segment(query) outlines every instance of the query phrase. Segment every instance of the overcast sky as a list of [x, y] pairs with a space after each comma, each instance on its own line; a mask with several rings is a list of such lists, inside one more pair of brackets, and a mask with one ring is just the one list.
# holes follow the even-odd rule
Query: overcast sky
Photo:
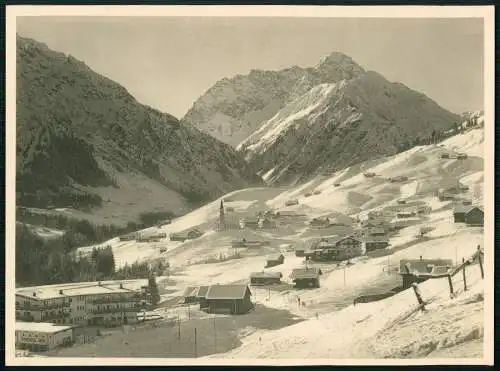
[[83, 61], [94, 70], [123, 85], [139, 101], [181, 118], [197, 98], [220, 79], [238, 74], [246, 74], [252, 69], [276, 70], [296, 65], [304, 67], [314, 66], [324, 56], [336, 50], [350, 56], [365, 69], [377, 71], [391, 81], [397, 81], [426, 94], [442, 106], [456, 113], [471, 110], [483, 109], [483, 19], [363, 19], [349, 18], [246, 18], [158, 17], [154, 18], [136, 17], [38, 17], [18, 17], [17, 33], [45, 43], [52, 49], [70, 54]]

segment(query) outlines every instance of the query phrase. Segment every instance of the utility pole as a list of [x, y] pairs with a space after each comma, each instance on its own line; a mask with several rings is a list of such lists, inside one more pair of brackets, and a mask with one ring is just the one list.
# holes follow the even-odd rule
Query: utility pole
[[194, 333], [194, 350], [195, 358], [197, 358], [197, 330], [195, 326]]
[[214, 318], [213, 322], [214, 328], [214, 351], [216, 354], [217, 350], [217, 342], [216, 325], [216, 317], [214, 313]]
[[179, 313], [178, 315], [178, 340], [180, 340], [181, 334], [181, 323]]

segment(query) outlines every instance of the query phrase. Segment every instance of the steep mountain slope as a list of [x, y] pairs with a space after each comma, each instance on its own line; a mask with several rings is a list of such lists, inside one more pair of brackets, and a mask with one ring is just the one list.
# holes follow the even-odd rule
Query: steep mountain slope
[[236, 147], [245, 154], [246, 158], [254, 168], [259, 169], [268, 182], [276, 184], [303, 181], [325, 169], [340, 169], [373, 158], [385, 155], [390, 155], [419, 143], [424, 138], [430, 138], [433, 132], [441, 132], [453, 126], [453, 122], [460, 122], [460, 117], [445, 110], [424, 95], [414, 91], [399, 83], [392, 83], [376, 72], [368, 71], [356, 77], [335, 83], [317, 85], [285, 106], [270, 119], [264, 122], [256, 132]]
[[300, 96], [316, 85], [323, 83], [333, 83], [346, 79], [350, 79], [360, 75], [364, 70], [349, 57], [336, 52], [324, 58], [315, 68], [308, 68], [294, 67], [278, 71], [268, 71], [252, 70], [249, 75], [238, 75], [232, 78], [225, 78], [219, 81], [194, 103], [193, 107], [187, 112], [182, 121], [189, 123], [218, 139], [233, 146], [237, 145], [255, 131], [261, 123], [269, 119], [288, 102]]
[[[124, 205], [133, 201], [131, 212], [142, 202], [150, 201], [148, 207], [152, 205], [166, 207], [175, 212], [192, 204], [212, 199], [223, 193], [252, 184], [261, 184], [260, 178], [254, 174], [239, 154], [230, 147], [188, 125], [183, 125], [174, 117], [138, 103], [122, 86], [94, 72], [82, 62], [58, 52], [52, 51], [44, 44], [17, 36], [17, 200], [20, 205], [44, 207], [50, 204], [78, 207], [85, 205], [107, 206], [101, 200]], [[137, 199], [136, 195], [144, 195], [143, 199]]]

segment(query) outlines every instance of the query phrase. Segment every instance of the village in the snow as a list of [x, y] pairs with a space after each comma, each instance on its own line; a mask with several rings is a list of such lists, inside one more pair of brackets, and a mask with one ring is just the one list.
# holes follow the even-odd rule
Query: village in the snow
[[484, 130], [481, 124], [437, 143], [420, 145], [398, 154], [321, 175], [305, 184], [287, 189], [262, 187], [235, 191], [183, 216], [134, 233], [118, 236], [102, 244], [79, 248], [77, 253], [83, 256], [105, 245], [111, 245], [118, 267], [140, 260], [163, 265], [163, 272], [155, 277], [160, 299], [153, 305], [140, 294], [148, 287], [148, 280], [129, 280], [75, 283], [16, 288], [16, 333], [24, 353], [40, 356], [81, 357], [338, 358], [377, 358], [476, 356], [482, 352], [483, 320], [483, 150]]

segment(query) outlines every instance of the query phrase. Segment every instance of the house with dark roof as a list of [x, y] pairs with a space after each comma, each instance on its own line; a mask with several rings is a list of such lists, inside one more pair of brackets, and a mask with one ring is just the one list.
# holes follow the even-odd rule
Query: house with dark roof
[[472, 226], [483, 226], [484, 224], [484, 211], [481, 207], [475, 206], [473, 206], [469, 209], [468, 209], [465, 215], [465, 223]]
[[327, 228], [329, 225], [330, 227], [330, 219], [327, 217], [323, 218], [319, 217], [318, 218], [314, 218], [309, 222], [309, 226], [312, 228]]
[[410, 288], [413, 283], [419, 283], [425, 281], [434, 275], [446, 273], [453, 265], [453, 261], [450, 259], [423, 259], [420, 256], [420, 259], [404, 259], [400, 260], [400, 264], [399, 273], [403, 281], [403, 289]]
[[255, 272], [250, 275], [250, 284], [253, 286], [259, 286], [279, 284], [281, 283], [281, 279], [283, 276], [281, 272]]
[[370, 235], [366, 237], [365, 238], [365, 247], [367, 252], [379, 249], [383, 249], [389, 246], [389, 239], [387, 236], [383, 235]]
[[396, 182], [404, 182], [408, 180], [408, 177], [406, 176], [397, 176], [389, 178], [389, 181], [393, 183]]
[[239, 284], [229, 285], [216, 284], [209, 287], [205, 296], [206, 304], [206, 310], [210, 313], [233, 314], [243, 314], [249, 312], [254, 306], [251, 300], [251, 292], [248, 286]]
[[184, 300], [183, 303], [186, 304], [196, 303], [197, 301], [196, 292], [197, 294], [198, 288], [196, 287], [187, 287], [183, 295]]
[[305, 215], [293, 210], [280, 210], [282, 211], [277, 211], [275, 215], [276, 218], [282, 218], [280, 219], [287, 218], [299, 218], [307, 216]]
[[290, 278], [293, 282], [295, 288], [320, 288], [320, 275], [322, 275], [322, 272], [320, 268], [313, 268], [307, 267], [305, 268], [301, 268], [293, 269], [292, 273], [290, 274]]
[[460, 202], [455, 204], [453, 214], [455, 223], [465, 223], [465, 218], [466, 214], [472, 207], [472, 205], [466, 205], [462, 202]]
[[196, 293], [196, 297], [202, 311], [206, 309], [208, 305], [206, 301], [206, 295], [208, 291], [209, 287], [210, 286], [200, 286], [197, 291]]
[[[353, 235], [342, 237], [335, 236], [322, 238], [318, 244], [312, 247], [313, 251], [311, 255], [311, 259], [317, 261], [341, 261], [350, 259], [359, 256], [363, 254], [363, 242], [361, 238]], [[323, 252], [315, 251], [313, 250], [324, 250]]]
[[298, 205], [299, 203], [300, 202], [296, 199], [290, 199], [292, 200], [288, 200], [285, 202], [285, 206], [289, 206]]
[[469, 225], [480, 225], [480, 226], [484, 225], [484, 212], [481, 207], [473, 205], [468, 201], [462, 202], [455, 204], [454, 211], [453, 216], [454, 214], [454, 223], [465, 223]]
[[366, 235], [371, 236], [384, 236], [386, 235], [386, 231], [384, 228], [378, 227], [373, 227], [369, 228], [366, 228], [365, 233]]
[[173, 241], [180, 241], [182, 242], [189, 239], [195, 239], [201, 237], [204, 233], [197, 228], [193, 228], [188, 230], [180, 232], [170, 234], [170, 240]]
[[280, 265], [284, 263], [284, 255], [280, 253], [276, 254], [273, 254], [268, 256], [266, 260], [266, 268], [275, 266]]

